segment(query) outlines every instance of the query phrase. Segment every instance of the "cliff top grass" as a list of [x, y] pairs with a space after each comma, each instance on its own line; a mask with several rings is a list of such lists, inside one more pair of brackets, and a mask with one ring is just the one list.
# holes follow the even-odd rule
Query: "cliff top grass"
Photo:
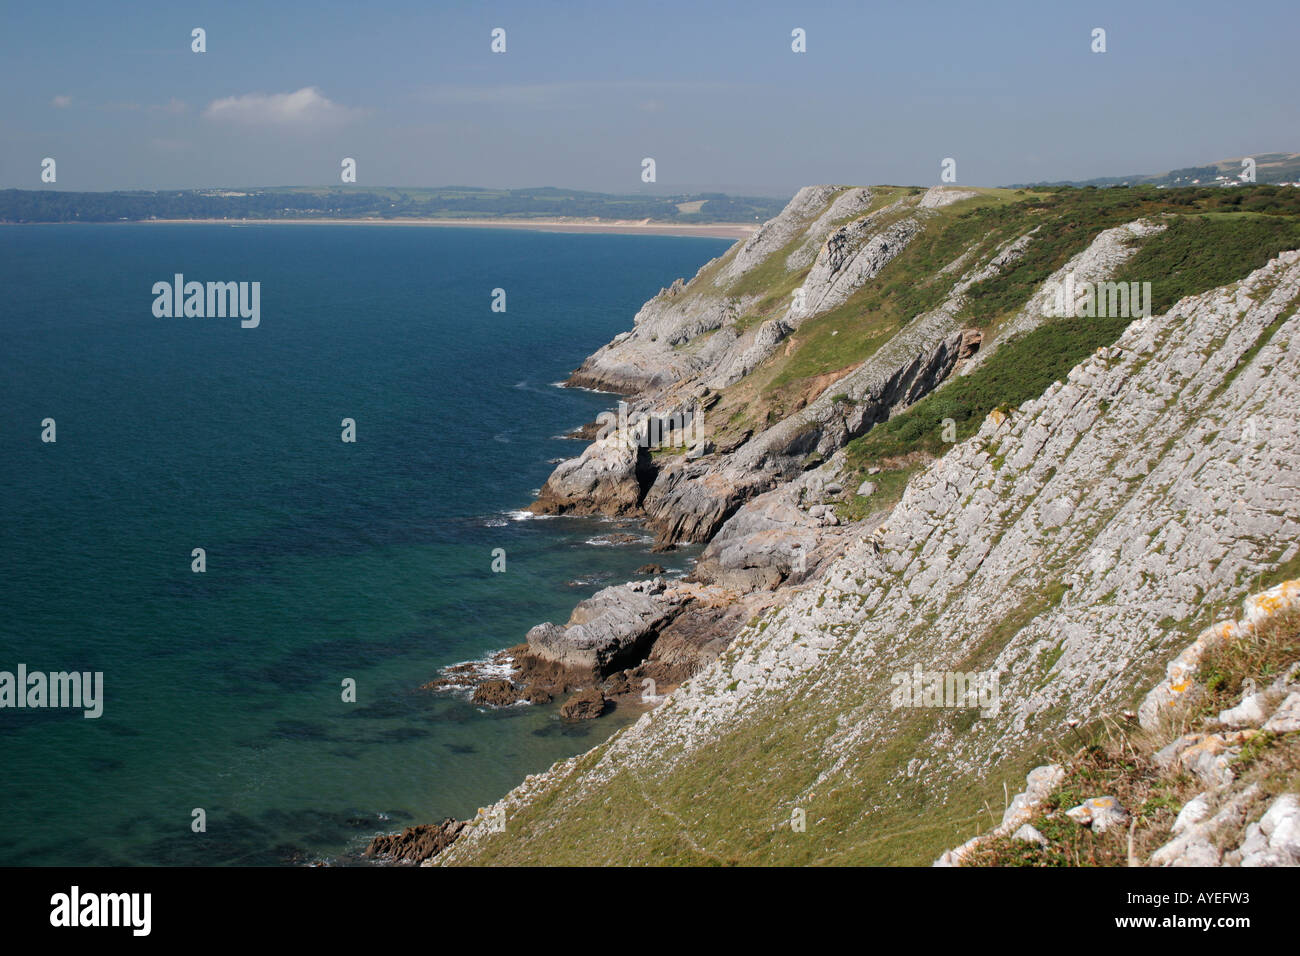
[[[1300, 248], [1300, 190], [1270, 185], [1248, 188], [1163, 190], [1152, 187], [1102, 189], [976, 189], [978, 195], [935, 210], [920, 210], [910, 203], [890, 215], [918, 217], [925, 228], [869, 282], [836, 308], [806, 321], [770, 359], [725, 391], [720, 413], [737, 418], [731, 431], [762, 427], [802, 406], [820, 378], [842, 376], [873, 355], [916, 316], [939, 306], [964, 272], [988, 260], [998, 248], [1036, 229], [1022, 256], [1001, 273], [973, 285], [959, 319], [994, 334], [1004, 321], [1019, 311], [1043, 282], [1106, 229], [1145, 217], [1160, 217], [1168, 229], [1146, 239], [1115, 280], [1152, 282], [1152, 311], [1164, 312], [1178, 300], [1239, 279], [1285, 249]], [[993, 407], [1018, 404], [1038, 394], [1093, 349], [1112, 343], [1127, 323], [1093, 318], [1087, 326], [1052, 323], [1053, 330], [1014, 348], [1014, 359], [960, 387], [955, 380], [939, 391], [949, 394], [894, 426], [904, 443], [871, 449], [872, 454], [904, 454], [915, 447], [939, 455], [939, 424], [947, 417], [956, 420], [959, 440], [968, 436]], [[785, 259], [805, 241], [801, 233], [740, 280], [729, 292], [764, 296], [735, 323], [738, 332], [783, 313], [808, 269], [788, 271]], [[924, 191], [913, 187], [875, 187], [870, 210], [875, 213]], [[715, 276], [722, 262], [705, 267]]]
[[[919, 216], [925, 228], [877, 276], [837, 308], [803, 323], [780, 352], [748, 377], [744, 400], [779, 405], [806, 380], [833, 372], [847, 372], [873, 354], [912, 318], [941, 304], [962, 272], [988, 259], [1001, 245], [1037, 228], [1022, 257], [1003, 272], [972, 286], [960, 318], [975, 327], [994, 328], [1021, 309], [1041, 283], [1106, 229], [1148, 216], [1168, 216], [1170, 229], [1147, 240], [1117, 279], [1152, 282], [1153, 309], [1163, 311], [1180, 298], [1241, 278], [1282, 250], [1300, 247], [1300, 190], [1262, 185], [1249, 190], [1193, 189], [1174, 192], [1152, 188], [1107, 189], [980, 189], [977, 196], [932, 211], [902, 206], [893, 216]], [[787, 271], [785, 260], [802, 242], [802, 237], [786, 245], [745, 276], [731, 291], [765, 296], [736, 325], [740, 331], [783, 312], [807, 270]], [[915, 191], [887, 186], [874, 192], [871, 211], [877, 212]], [[961, 259], [958, 268], [940, 271]]]
[[[878, 459], [920, 450], [939, 456], [951, 442], [967, 439], [995, 407], [1018, 405], [1038, 395], [1096, 349], [1113, 343], [1131, 321], [1124, 318], [1073, 318], [1055, 320], [1005, 344], [970, 375], [955, 377], [912, 407], [881, 424], [847, 446], [849, 466], [861, 472]], [[1258, 268], [1282, 251], [1300, 247], [1300, 206], [1296, 216], [1246, 212], [1222, 212], [1211, 215], [1169, 215], [1166, 230], [1148, 238], [1134, 256], [1117, 272], [1117, 282], [1151, 281], [1152, 312], [1163, 313], [1181, 299], [1227, 284]], [[944, 435], [944, 423], [949, 419], [955, 425]], [[1026, 300], [1033, 289], [1024, 287]]]

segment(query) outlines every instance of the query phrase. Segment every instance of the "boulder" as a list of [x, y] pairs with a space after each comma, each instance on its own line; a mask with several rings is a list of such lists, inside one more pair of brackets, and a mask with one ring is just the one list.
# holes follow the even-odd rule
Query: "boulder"
[[551, 662], [571, 671], [584, 674], [594, 681], [644, 658], [650, 643], [661, 628], [680, 611], [680, 597], [666, 592], [662, 582], [637, 582], [606, 588], [577, 605], [565, 627], [546, 622], [533, 628], [527, 634], [528, 653], [541, 660]]
[[638, 443], [635, 437], [615, 432], [590, 444], [578, 458], [567, 460], [558, 465], [544, 484], [530, 510], [542, 514], [599, 514], [615, 516], [637, 513], [644, 491], [643, 482], [648, 483], [647, 473], [651, 466], [649, 452]]
[[1300, 691], [1291, 694], [1282, 702], [1263, 726], [1263, 730], [1277, 734], [1290, 733], [1300, 730]]
[[1287, 793], [1278, 797], [1257, 824], [1252, 824], [1247, 828], [1246, 837], [1241, 848], [1241, 867], [1287, 866], [1300, 866], [1300, 801], [1295, 794]]
[[1048, 846], [1048, 841], [1041, 832], [1031, 825], [1027, 823], [1021, 826], [1012, 836], [1012, 839], [1017, 841], [1036, 844], [1040, 846]]
[[1219, 724], [1228, 727], [1258, 726], [1265, 720], [1265, 694], [1253, 694], [1245, 697], [1237, 706], [1220, 712], [1217, 719]]
[[1122, 826], [1128, 822], [1130, 816], [1114, 796], [1102, 796], [1088, 799], [1078, 806], [1066, 811], [1066, 815], [1081, 825], [1088, 826], [1096, 833], [1102, 833], [1114, 826]]
[[570, 698], [560, 709], [560, 716], [566, 720], [584, 720], [598, 718], [603, 714], [606, 706], [606, 699], [599, 688], [590, 688], [579, 693]]

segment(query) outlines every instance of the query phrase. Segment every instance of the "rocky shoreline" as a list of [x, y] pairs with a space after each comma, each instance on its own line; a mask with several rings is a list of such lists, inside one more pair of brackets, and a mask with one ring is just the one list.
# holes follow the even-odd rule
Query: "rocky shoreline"
[[[714, 663], [741, 630], [758, 615], [784, 603], [859, 537], [880, 525], [883, 508], [862, 522], [840, 521], [836, 503], [854, 495], [837, 480], [842, 462], [834, 453], [882, 417], [919, 399], [980, 348], [979, 332], [944, 328], [930, 340], [880, 358], [876, 376], [857, 376], [865, 385], [862, 398], [836, 404], [810, 427], [793, 434], [784, 419], [767, 428], [691, 430], [692, 446], [680, 447], [675, 428], [717, 410], [721, 389], [767, 358], [804, 318], [842, 302], [883, 268], [916, 233], [926, 212], [974, 194], [935, 189], [870, 213], [872, 190], [813, 186], [799, 192], [779, 217], [699, 271], [690, 284], [681, 278], [641, 308], [631, 332], [621, 334], [578, 367], [564, 384], [626, 397], [620, 429], [600, 420], [580, 426], [566, 436], [591, 442], [580, 456], [559, 463], [529, 509], [538, 514], [627, 518], [655, 534], [655, 550], [668, 551], [685, 542], [707, 544], [694, 569], [679, 581], [666, 581], [654, 565], [643, 568], [651, 577], [605, 588], [578, 604], [565, 624], [546, 622], [531, 628], [522, 644], [501, 651], [484, 661], [456, 664], [421, 689], [467, 691], [476, 705], [500, 707], [561, 701], [561, 720], [589, 720], [619, 709], [651, 709], [685, 681]], [[801, 239], [800, 255], [813, 263], [807, 290], [814, 304], [742, 333], [735, 329], [740, 304], [710, 287], [699, 293], [700, 281], [723, 261], [724, 282], [735, 283], [791, 239]], [[366, 854], [410, 861], [412, 845], [438, 853], [460, 833], [445, 824], [408, 830], [401, 843], [378, 836]], [[675, 345], [718, 329], [728, 346], [700, 363], [681, 364]], [[803, 402], [815, 414], [818, 395]]]

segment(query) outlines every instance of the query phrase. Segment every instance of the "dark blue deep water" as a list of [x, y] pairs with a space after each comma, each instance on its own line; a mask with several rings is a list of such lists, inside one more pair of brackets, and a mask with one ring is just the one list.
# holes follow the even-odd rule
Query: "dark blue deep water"
[[[610, 719], [570, 728], [550, 706], [482, 711], [461, 698], [418, 690], [443, 667], [517, 643], [534, 623], [566, 619], [574, 603], [649, 561], [645, 545], [593, 546], [613, 526], [579, 519], [513, 520], [559, 458], [581, 448], [556, 436], [597, 416], [615, 397], [553, 387], [589, 353], [626, 327], [642, 301], [727, 248], [728, 240], [380, 226], [71, 225], [0, 227], [0, 671], [103, 671], [104, 715], [92, 721], [75, 710], [0, 709], [0, 864], [270, 864], [350, 857], [374, 834], [449, 816], [468, 817], [531, 773], [600, 742], [614, 727]], [[189, 280], [261, 282], [261, 326], [244, 330], [236, 318], [155, 318], [151, 286], [180, 272]], [[356, 419], [356, 443], [341, 442], [341, 419]], [[492, 289], [506, 289], [507, 312], [491, 312]], [[206, 549], [207, 572], [191, 571], [192, 548]], [[506, 549], [506, 573], [491, 572], [494, 548]], [[41, 442], [43, 419], [55, 419], [57, 442]], [[193, 809], [206, 811], [206, 833], [191, 831]], [[356, 680], [357, 702], [342, 701], [343, 679]]]

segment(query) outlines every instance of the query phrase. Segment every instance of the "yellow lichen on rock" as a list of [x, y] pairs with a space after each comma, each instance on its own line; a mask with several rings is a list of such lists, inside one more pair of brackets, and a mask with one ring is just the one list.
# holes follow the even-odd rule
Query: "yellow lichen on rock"
[[1206, 651], [1236, 636], [1244, 625], [1254, 626], [1289, 608], [1300, 606], [1300, 580], [1292, 579], [1246, 598], [1242, 605], [1242, 617], [1240, 621], [1227, 620], [1215, 623], [1200, 633], [1195, 640], [1167, 665], [1165, 678], [1147, 694], [1139, 709], [1139, 717], [1142, 727], [1154, 729], [1163, 713], [1180, 700], [1195, 686], [1193, 678]]

